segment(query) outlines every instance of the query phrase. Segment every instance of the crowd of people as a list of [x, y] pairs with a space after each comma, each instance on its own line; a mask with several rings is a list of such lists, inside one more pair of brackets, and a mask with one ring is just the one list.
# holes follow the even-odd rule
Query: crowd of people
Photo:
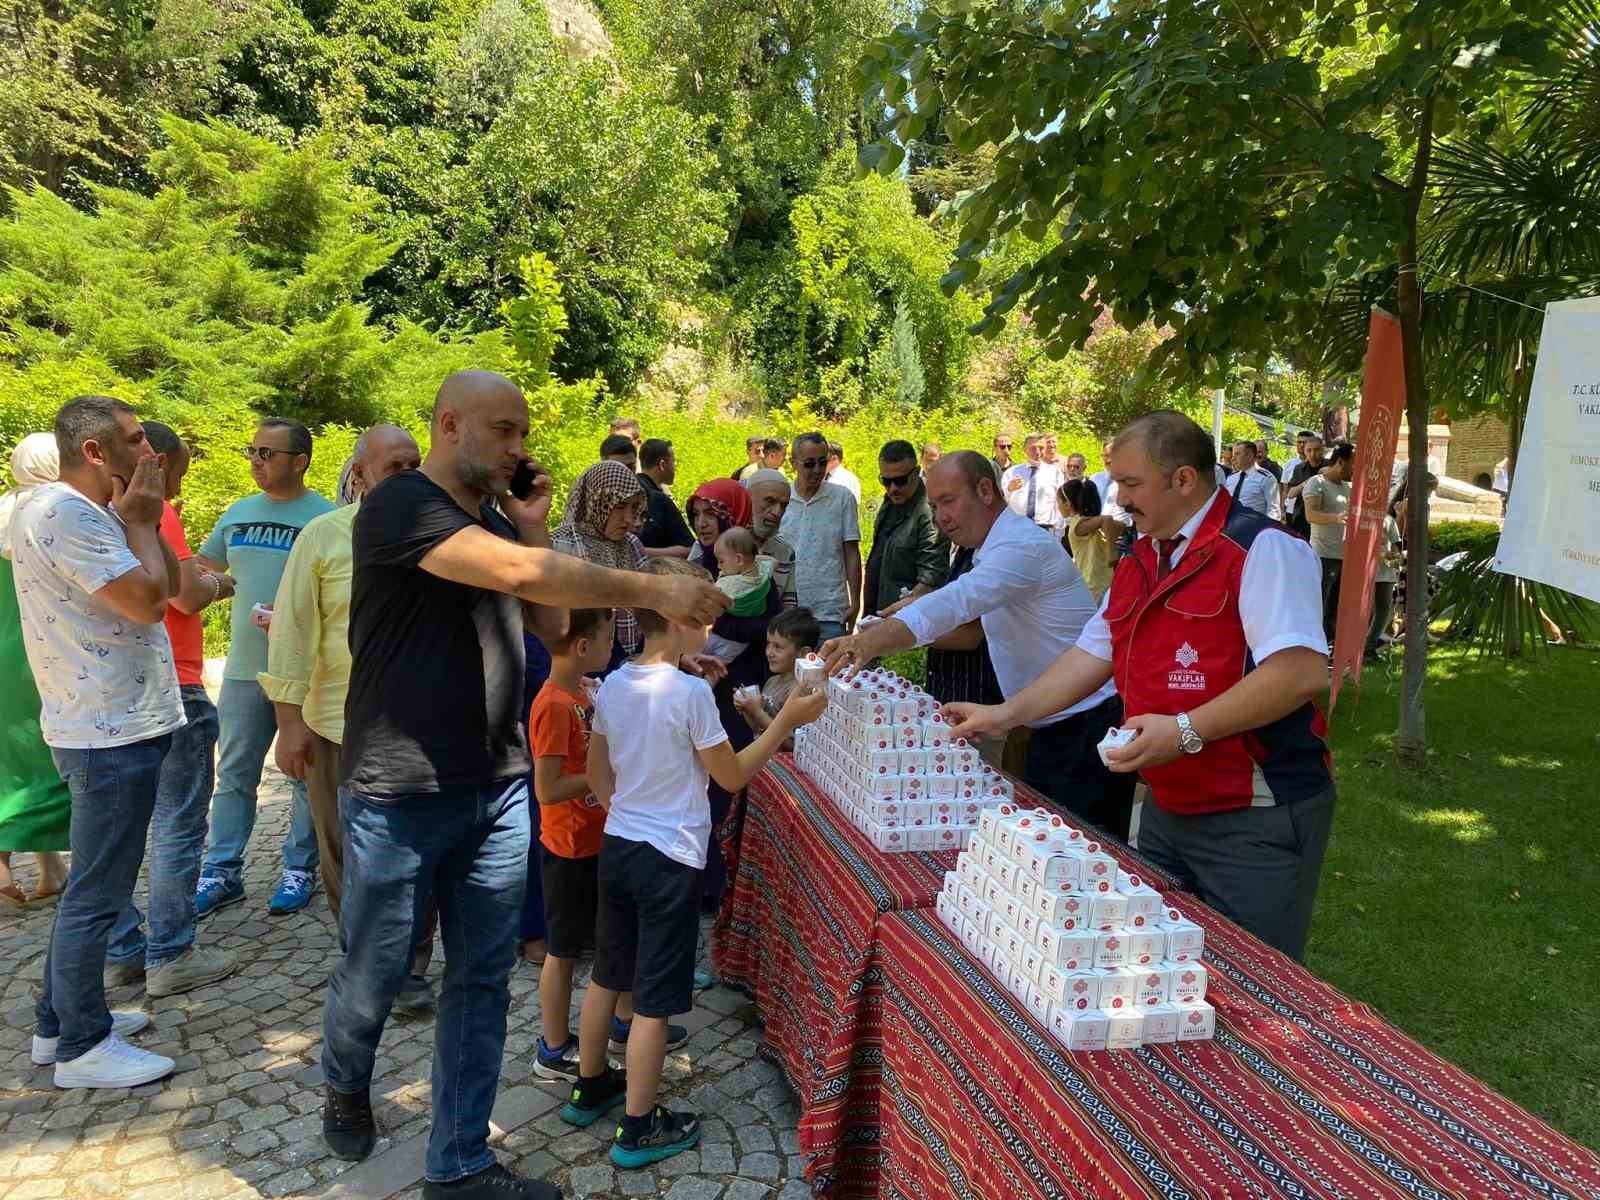
[[[383, 424], [363, 432], [330, 500], [305, 485], [315, 446], [303, 424], [266, 418], [245, 448], [258, 491], [231, 504], [193, 551], [176, 510], [192, 451], [177, 433], [106, 397], [77, 397], [16, 449], [0, 527], [2, 652], [30, 688], [5, 701], [18, 729], [1, 766], [0, 849], [41, 853], [39, 895], [0, 886], [14, 906], [60, 895], [37, 1011], [33, 1056], [62, 1087], [128, 1087], [164, 1077], [175, 1064], [128, 1041], [150, 1020], [144, 1011], [109, 1012], [105, 990], [142, 981], [151, 998], [203, 988], [235, 970], [235, 957], [196, 940], [205, 916], [247, 899], [242, 870], [267, 751], [291, 782], [291, 819], [269, 913], [291, 917], [321, 888], [340, 930], [323, 1022], [324, 1138], [339, 1157], [365, 1158], [377, 1139], [369, 1086], [388, 1014], [438, 1006], [427, 1197], [554, 1196], [553, 1187], [506, 1172], [486, 1143], [517, 959], [541, 964], [535, 1075], [571, 1089], [561, 1118], [585, 1126], [621, 1108], [610, 1157], [634, 1169], [695, 1145], [699, 1118], [659, 1103], [663, 1057], [687, 1032], [671, 1022], [711, 980], [695, 965], [699, 918], [725, 895], [741, 790], [825, 698], [795, 685], [795, 660], [815, 649], [837, 670], [927, 646], [927, 686], [981, 753], [1113, 837], [1128, 838], [1137, 779], [1151, 788], [1139, 828], [1140, 851], [1273, 946], [1301, 955], [1335, 798], [1321, 718], [1310, 700], [1324, 686], [1353, 450], [1304, 434], [1287, 477], [1259, 443], [1239, 442], [1221, 465], [1206, 433], [1177, 413], [1151, 413], [1106, 442], [1101, 472], [1046, 433], [995, 437], [992, 456], [893, 439], [880, 446], [870, 555], [861, 557], [862, 482], [823, 434], [752, 438], [732, 475], [698, 482], [679, 503], [675, 449], [628, 418], [614, 422], [551, 529], [552, 481], [526, 452], [526, 399], [501, 375], [465, 370], [439, 387], [426, 455], [406, 430]], [[203, 683], [202, 610], [231, 598], [231, 641], [215, 706]], [[1112, 725], [1139, 733], [1108, 765], [1095, 746]], [[578, 961], [594, 953], [576, 1030], [570, 1019]], [[149, 913], [132, 902], [148, 839]], [[437, 997], [430, 970], [437, 941], [446, 963]]]

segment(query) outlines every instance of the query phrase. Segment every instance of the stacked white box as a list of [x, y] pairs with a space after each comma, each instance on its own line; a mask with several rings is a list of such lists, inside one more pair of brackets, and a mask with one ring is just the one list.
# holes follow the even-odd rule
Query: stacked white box
[[888, 852], [958, 850], [967, 846], [983, 810], [1009, 802], [1013, 793], [1011, 782], [980, 761], [975, 750], [962, 739], [953, 737], [934, 700], [919, 688], [887, 670], [860, 671], [849, 677], [826, 678], [820, 659], [810, 655], [795, 664], [798, 683], [825, 688], [831, 701], [820, 720], [796, 732], [796, 762], [877, 849]]
[[1215, 1012], [1205, 999], [1207, 972], [1202, 963], [1203, 931], [1136, 874], [1118, 870], [1114, 859], [1086, 834], [1047, 810], [1004, 804], [981, 809], [971, 839], [946, 881], [936, 910], [942, 922], [997, 976], [1009, 992], [1069, 1049], [1116, 1050], [1214, 1037]]

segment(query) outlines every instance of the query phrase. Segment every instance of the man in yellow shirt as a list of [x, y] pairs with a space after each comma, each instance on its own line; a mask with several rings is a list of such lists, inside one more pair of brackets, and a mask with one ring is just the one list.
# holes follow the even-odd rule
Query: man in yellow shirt
[[[422, 460], [417, 443], [404, 429], [388, 424], [371, 427], [358, 440], [341, 489], [340, 507], [313, 520], [303, 528], [288, 558], [276, 595], [269, 634], [268, 669], [257, 677], [278, 716], [276, 763], [285, 774], [306, 783], [328, 904], [338, 919], [342, 896], [343, 860], [339, 805], [340, 765], [345, 703], [351, 668], [348, 627], [353, 569], [352, 531], [361, 496], [392, 475], [417, 468]], [[396, 1002], [402, 1010], [426, 1007], [433, 995], [424, 975], [431, 957], [434, 921], [428, 920], [418, 946], [410, 980]]]

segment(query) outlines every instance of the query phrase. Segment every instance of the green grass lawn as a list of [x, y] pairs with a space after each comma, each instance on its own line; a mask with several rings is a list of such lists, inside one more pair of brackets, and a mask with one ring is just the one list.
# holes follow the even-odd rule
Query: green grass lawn
[[1522, 664], [1484, 661], [1457, 649], [1436, 649], [1426, 693], [1429, 764], [1422, 773], [1400, 770], [1393, 759], [1400, 671], [1368, 666], [1361, 697], [1343, 692], [1331, 731], [1340, 795], [1308, 956], [1309, 968], [1355, 998], [1369, 1003], [1412, 1036], [1592, 1149], [1600, 1149], [1600, 810], [1600, 651], [1558, 647]]

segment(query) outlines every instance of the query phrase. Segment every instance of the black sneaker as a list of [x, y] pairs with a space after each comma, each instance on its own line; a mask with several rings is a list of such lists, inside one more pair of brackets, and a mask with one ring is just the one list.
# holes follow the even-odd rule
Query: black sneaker
[[581, 1077], [579, 1062], [579, 1049], [577, 1040], [571, 1037], [559, 1050], [551, 1050], [541, 1036], [537, 1041], [532, 1070], [539, 1079], [576, 1085]]
[[563, 1193], [554, 1185], [544, 1181], [525, 1179], [511, 1172], [497, 1162], [480, 1172], [449, 1183], [425, 1182], [422, 1194], [424, 1200], [561, 1200]]
[[584, 1127], [592, 1124], [626, 1099], [626, 1077], [622, 1071], [608, 1070], [604, 1075], [594, 1079], [579, 1079], [573, 1088], [569, 1100], [559, 1112], [560, 1119], [569, 1124]]
[[436, 1006], [435, 995], [431, 984], [424, 975], [409, 974], [394, 1002], [394, 1010], [401, 1015], [417, 1015], [433, 1011]]
[[637, 1169], [676, 1155], [696, 1145], [701, 1137], [701, 1128], [697, 1114], [682, 1112], [671, 1112], [658, 1105], [649, 1119], [630, 1135], [627, 1131], [628, 1121], [620, 1122], [608, 1153], [614, 1165], [623, 1169]]
[[376, 1140], [376, 1126], [371, 1107], [369, 1090], [347, 1094], [336, 1091], [331, 1084], [326, 1087], [325, 1107], [323, 1113], [323, 1137], [330, 1151], [336, 1157], [349, 1161], [363, 1161], [371, 1152]]
[[[616, 1054], [624, 1054], [631, 1031], [632, 1021], [624, 1022], [614, 1016], [608, 1046], [609, 1052]], [[670, 1023], [667, 1028], [666, 1048], [670, 1050], [688, 1041], [689, 1033], [685, 1026]]]

